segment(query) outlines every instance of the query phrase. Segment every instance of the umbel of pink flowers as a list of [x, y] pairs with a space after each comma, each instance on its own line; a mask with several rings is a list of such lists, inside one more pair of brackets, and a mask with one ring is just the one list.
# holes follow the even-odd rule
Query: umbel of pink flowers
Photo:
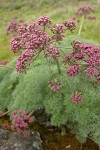
[[76, 12], [76, 15], [80, 16], [84, 15], [85, 17], [86, 18], [92, 20], [96, 19], [96, 17], [95, 16], [91, 16], [91, 13], [94, 13], [96, 11], [94, 9], [87, 5], [88, 6], [79, 7]]
[[[29, 23], [29, 24], [24, 22], [23, 20], [12, 20], [9, 24], [7, 28], [7, 34], [11, 33], [12, 37], [10, 43], [10, 47], [12, 52], [15, 53], [20, 52], [19, 56], [17, 58], [16, 67], [16, 71], [21, 73], [26, 72], [29, 66], [33, 61], [37, 59], [40, 53], [43, 53], [44, 58], [48, 58], [55, 61], [59, 64], [59, 59], [61, 56], [62, 51], [64, 55], [63, 49], [60, 48], [56, 46], [56, 45], [66, 37], [66, 31], [69, 30], [72, 32], [75, 28], [77, 24], [77, 21], [73, 19], [65, 20], [64, 22], [53, 25], [52, 21], [46, 16], [43, 16], [38, 18], [36, 22]], [[65, 54], [62, 61], [66, 66], [70, 65], [68, 66], [70, 67], [66, 67], [66, 75], [71, 77], [73, 78], [81, 72], [83, 71], [89, 79], [90, 78], [92, 77], [95, 81], [96, 83], [100, 83], [100, 47], [91, 45], [92, 44], [86, 44], [82, 42], [78, 41], [74, 41], [72, 45], [72, 49], [68, 55]], [[57, 92], [63, 87], [62, 82], [58, 79], [52, 79], [54, 80], [50, 81], [48, 87], [55, 92]], [[79, 103], [82, 99], [82, 96], [79, 96], [78, 92], [73, 92], [71, 98], [75, 103], [75, 104]], [[87, 9], [82, 9], [81, 15], [83, 12], [94, 11], [88, 7], [85, 8]], [[60, 65], [57, 65], [57, 66], [60, 71]], [[51, 32], [50, 36], [48, 33], [50, 33]], [[61, 73], [59, 70], [59, 74]]]
[[95, 83], [100, 83], [100, 46], [95, 46], [90, 44], [86, 44], [80, 41], [74, 41], [73, 44], [73, 48], [71, 53], [70, 51], [70, 54], [64, 56], [63, 61], [64, 65], [69, 64], [71, 65], [68, 67], [66, 72], [68, 76], [74, 77], [80, 73], [80, 72], [84, 72], [88, 78], [92, 78], [91, 77], [97, 82]]
[[[4, 129], [11, 129], [13, 131], [17, 132], [21, 134], [25, 137], [28, 137], [29, 133], [28, 131], [28, 127], [30, 124], [31, 123], [35, 122], [34, 121], [33, 116], [32, 118], [29, 114], [28, 116], [27, 113], [23, 110], [15, 110], [17, 111], [13, 111], [11, 115], [12, 118], [11, 125], [7, 124], [9, 123], [4, 123], [3, 126]], [[0, 117], [2, 117], [2, 112], [0, 112], [1, 116]]]

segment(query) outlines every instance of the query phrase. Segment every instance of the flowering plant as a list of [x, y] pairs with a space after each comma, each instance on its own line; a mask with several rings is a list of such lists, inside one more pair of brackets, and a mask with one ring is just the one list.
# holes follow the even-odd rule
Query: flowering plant
[[[16, 71], [19, 72], [26, 72], [30, 64], [35, 60], [36, 60], [40, 53], [43, 53], [43, 57], [46, 58], [48, 64], [49, 65], [48, 61], [49, 63], [53, 59], [57, 64], [58, 69], [58, 73], [61, 74], [61, 70], [59, 62], [59, 60], [61, 56], [61, 51], [63, 54], [63, 62], [66, 67], [67, 64], [66, 75], [71, 77], [73, 78], [81, 72], [85, 72], [88, 78], [93, 77], [96, 83], [100, 83], [100, 67], [99, 69], [100, 63], [100, 47], [91, 45], [90, 44], [86, 44], [79, 41], [74, 41], [72, 44], [72, 51], [67, 56], [63, 51], [63, 50], [59, 45], [60, 41], [64, 39], [66, 31], [69, 30], [72, 32], [75, 28], [77, 23], [77, 21], [72, 19], [67, 20], [62, 23], [59, 23], [54, 26], [53, 27], [52, 22], [47, 16], [43, 16], [38, 18], [36, 22], [33, 22], [28, 24], [21, 20], [17, 21], [16, 20], [12, 20], [9, 24], [7, 30], [7, 34], [12, 33], [12, 37], [10, 43], [11, 51], [14, 53], [18, 53], [16, 52], [20, 51], [20, 54], [17, 59], [16, 67]], [[63, 86], [60, 80], [58, 79], [52, 79], [54, 80], [50, 81], [48, 87], [52, 89], [54, 92], [58, 92]], [[78, 15], [82, 14], [86, 14], [94, 11], [89, 7], [83, 7], [85, 8], [80, 8], [77, 12]], [[71, 99], [76, 102], [76, 100], [78, 104], [81, 101], [82, 97], [78, 96], [77, 90], [75, 95], [75, 93], [72, 94]], [[50, 30], [51, 32], [51, 36], [50, 36], [47, 31]], [[82, 90], [81, 93], [82, 95]]]
[[86, 15], [84, 16], [88, 18], [88, 16], [90, 13], [94, 13], [95, 12], [94, 9], [93, 9], [89, 6], [84, 6], [79, 8], [78, 7], [76, 14], [79, 16], [84, 15]]
[[[19, 109], [26, 110], [27, 114], [34, 110], [34, 111], [43, 108], [45, 108], [46, 113], [50, 115], [51, 124], [58, 126], [62, 125], [66, 125], [72, 129], [76, 135], [80, 140], [85, 139], [91, 134], [91, 138], [98, 143], [100, 142], [98, 137], [100, 137], [97, 133], [98, 133], [99, 119], [98, 121], [99, 109], [98, 103], [99, 97], [98, 92], [99, 90], [98, 85], [100, 82], [100, 47], [91, 44], [87, 44], [77, 40], [70, 43], [73, 44], [69, 47], [62, 45], [63, 41], [66, 36], [66, 31], [69, 30], [72, 32], [76, 27], [77, 21], [72, 19], [63, 22], [59, 24], [53, 25], [52, 21], [48, 17], [44, 16], [38, 19], [37, 21], [30, 24], [25, 23], [21, 20], [17, 21], [12, 21], [8, 26], [7, 30], [7, 34], [12, 33], [11, 44], [11, 51], [14, 53], [18, 53], [16, 64], [16, 70], [18, 73], [10, 69], [8, 70], [1, 70], [1, 74], [0, 79], [1, 83], [0, 96], [0, 101], [2, 105], [0, 105], [0, 109], [4, 111], [5, 108], [17, 110]], [[13, 62], [12, 62], [6, 66], [11, 65], [15, 66]], [[43, 58], [45, 61], [41, 62]], [[69, 44], [69, 41], [65, 42]], [[94, 121], [96, 123], [94, 126]]]
[[[9, 126], [8, 123], [4, 123], [3, 126], [4, 129], [9, 129], [9, 128], [13, 131], [15, 131], [21, 134], [23, 134], [23, 137], [27, 137], [29, 133], [28, 130], [28, 125], [29, 127], [30, 123], [34, 123], [34, 120], [32, 116], [31, 118], [31, 114], [27, 115], [27, 113], [23, 110], [19, 110], [15, 111], [12, 111], [11, 116], [12, 120]], [[3, 115], [2, 111], [1, 113], [0, 111], [0, 117], [4, 116]]]

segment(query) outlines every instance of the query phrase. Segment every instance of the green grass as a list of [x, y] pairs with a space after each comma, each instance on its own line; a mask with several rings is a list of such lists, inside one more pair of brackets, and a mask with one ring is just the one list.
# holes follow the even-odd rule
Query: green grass
[[[0, 61], [7, 60], [11, 60], [14, 55], [10, 52], [10, 48], [9, 44], [10, 38], [9, 36], [6, 36], [6, 28], [8, 23], [13, 19], [23, 19], [27, 22], [31, 22], [38, 18], [39, 16], [44, 15], [48, 15], [53, 21], [55, 23], [61, 22], [66, 19], [75, 17], [75, 12], [79, 6], [87, 5], [85, 4], [92, 5], [96, 12], [95, 13], [97, 19], [92, 21], [85, 20], [81, 35], [84, 38], [92, 41], [97, 44], [99, 44], [100, 42], [100, 27], [99, 29], [100, 24], [99, 19], [100, 21], [99, 15], [100, 17], [100, 11], [99, 6], [95, 3], [97, 2], [80, 2], [76, 0], [50, 0], [52, 1], [46, 0], [29, 0], [31, 1], [25, 0], [21, 1], [19, 0], [13, 1], [15, 0], [1, 0], [0, 5]], [[79, 27], [79, 24], [76, 29], [74, 35], [77, 35]], [[68, 31], [68, 35], [70, 34]]]

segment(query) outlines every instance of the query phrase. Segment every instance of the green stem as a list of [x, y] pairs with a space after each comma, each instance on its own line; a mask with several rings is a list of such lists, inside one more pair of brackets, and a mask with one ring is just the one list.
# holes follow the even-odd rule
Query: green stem
[[12, 66], [2, 65], [0, 65], [0, 67], [2, 67], [14, 69]]
[[28, 116], [33, 116], [31, 115], [35, 112], [33, 110]]
[[51, 74], [52, 74], [52, 70], [50, 64], [50, 63], [47, 58], [46, 58], [49, 68]]
[[69, 47], [57, 46], [59, 48], [68, 49], [72, 49], [72, 47]]
[[46, 26], [43, 26], [43, 30], [45, 33], [45, 30]]
[[85, 86], [88, 80], [87, 77], [83, 84], [83, 86], [81, 90], [81, 93], [84, 94]]
[[56, 62], [58, 70], [59, 76], [61, 73], [61, 69], [60, 68], [59, 61], [57, 59]]
[[9, 111], [5, 112], [0, 116], [3, 117], [9, 113], [9, 112], [13, 111], [13, 109], [11, 110], [7, 110]]
[[83, 15], [82, 20], [80, 26], [78, 33], [78, 35], [79, 37], [81, 33], [84, 20], [84, 16]]

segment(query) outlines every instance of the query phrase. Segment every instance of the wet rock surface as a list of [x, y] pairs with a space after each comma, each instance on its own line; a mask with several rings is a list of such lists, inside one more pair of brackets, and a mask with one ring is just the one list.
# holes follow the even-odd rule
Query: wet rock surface
[[35, 131], [30, 131], [30, 133], [28, 137], [26, 138], [25, 138], [21, 135], [17, 133], [6, 130], [0, 129], [0, 150], [43, 150], [42, 147], [42, 143], [39, 133]]

